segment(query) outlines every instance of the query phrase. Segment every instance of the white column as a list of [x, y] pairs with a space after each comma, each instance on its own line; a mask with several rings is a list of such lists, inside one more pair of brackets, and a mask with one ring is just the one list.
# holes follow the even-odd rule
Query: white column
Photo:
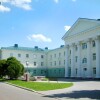
[[92, 57], [91, 54], [92, 56], [91, 51], [91, 42], [90, 38], [87, 42], [87, 77], [90, 78], [92, 77], [92, 68], [91, 57]]
[[75, 70], [74, 66], [76, 65], [74, 63], [75, 61], [74, 51], [75, 47], [74, 49], [74, 44], [72, 44], [71, 47], [71, 77], [75, 77]]
[[81, 48], [80, 41], [77, 45], [78, 51], [78, 64], [77, 73], [77, 77], [81, 77]]
[[100, 41], [98, 36], [95, 41], [96, 43], [96, 78], [100, 78]]
[[68, 74], [68, 66], [69, 68], [68, 59], [69, 61], [68, 57], [69, 45], [67, 45], [66, 48], [66, 53], [65, 66], [65, 77], [69, 77]]

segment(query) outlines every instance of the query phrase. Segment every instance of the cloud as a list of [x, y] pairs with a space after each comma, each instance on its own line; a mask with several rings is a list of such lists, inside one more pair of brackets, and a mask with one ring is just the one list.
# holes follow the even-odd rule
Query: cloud
[[17, 7], [23, 8], [23, 9], [27, 10], [31, 10], [30, 2], [31, 4], [32, 0], [31, 0], [15, 0], [11, 1], [11, 4]]
[[0, 5], [0, 12], [9, 12], [11, 9], [2, 5]]
[[64, 27], [65, 31], [68, 31], [71, 27], [72, 26], [67, 26], [69, 25], [65, 26]]
[[38, 42], [52, 42], [52, 40], [51, 39], [47, 37], [42, 34], [33, 34], [28, 36], [27, 35], [28, 40]]
[[59, 3], [59, 0], [54, 0], [55, 3]]
[[[2, 9], [6, 8], [6, 10], [4, 10], [4, 11], [8, 10], [7, 11], [9, 10], [10, 12], [10, 8], [6, 7], [3, 6], [3, 4], [8, 4], [21, 8], [25, 10], [31, 10], [32, 9], [30, 3], [33, 1], [31, 0], [2, 0], [2, 3], [0, 6], [4, 8]], [[1, 1], [1, 0], [0, 0], [0, 1]]]

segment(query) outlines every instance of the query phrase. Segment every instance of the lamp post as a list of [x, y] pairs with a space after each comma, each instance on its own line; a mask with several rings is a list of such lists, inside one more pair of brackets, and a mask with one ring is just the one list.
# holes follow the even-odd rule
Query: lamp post
[[26, 63], [27, 68], [26, 75], [26, 81], [29, 81], [29, 74], [28, 70], [29, 62], [27, 60]]
[[27, 70], [26, 71], [28, 74], [28, 69], [29, 63], [30, 62], [26, 61]]

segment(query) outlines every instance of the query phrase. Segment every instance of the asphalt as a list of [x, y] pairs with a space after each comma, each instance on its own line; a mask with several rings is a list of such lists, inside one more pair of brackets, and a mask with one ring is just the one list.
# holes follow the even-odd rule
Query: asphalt
[[[62, 82], [72, 82], [74, 85], [71, 87], [63, 89], [52, 90], [46, 91], [33, 91], [29, 89], [26, 88], [22, 89], [21, 88], [23, 87], [18, 88], [4, 83], [0, 83], [0, 100], [34, 100], [32, 99], [37, 100], [41, 100], [39, 99], [44, 100], [100, 100], [100, 81], [88, 80], [81, 80], [65, 79], [67, 80], [52, 81], [53, 82], [59, 82], [57, 83]], [[6, 95], [7, 97], [7, 98], [11, 96], [9, 95], [13, 95], [12, 96], [10, 99], [3, 99]], [[6, 88], [7, 90], [7, 91], [5, 90]], [[51, 82], [50, 80], [49, 82]], [[11, 94], [10, 93], [11, 91]]]
[[77, 80], [67, 79], [69, 80], [61, 81], [57, 81], [60, 82], [73, 82], [74, 84], [73, 86], [68, 88], [55, 90], [45, 91], [39, 91], [39, 93], [41, 93], [45, 95], [44, 97], [57, 98], [60, 100], [100, 100], [100, 81], [88, 80], [90, 81], [86, 80]]

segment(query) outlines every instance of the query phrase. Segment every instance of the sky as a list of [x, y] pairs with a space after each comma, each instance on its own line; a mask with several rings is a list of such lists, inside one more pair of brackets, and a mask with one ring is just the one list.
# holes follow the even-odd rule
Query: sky
[[50, 49], [52, 49], [60, 47], [60, 45], [64, 45], [64, 41], [61, 39], [68, 30], [75, 22], [78, 18], [79, 18], [100, 19], [100, 0], [0, 0], [1, 1], [0, 4], [0, 47], [7, 47], [15, 45], [13, 44], [18, 44], [19, 46], [26, 47], [32, 47], [37, 46], [41, 48], [43, 48], [47, 47]]

